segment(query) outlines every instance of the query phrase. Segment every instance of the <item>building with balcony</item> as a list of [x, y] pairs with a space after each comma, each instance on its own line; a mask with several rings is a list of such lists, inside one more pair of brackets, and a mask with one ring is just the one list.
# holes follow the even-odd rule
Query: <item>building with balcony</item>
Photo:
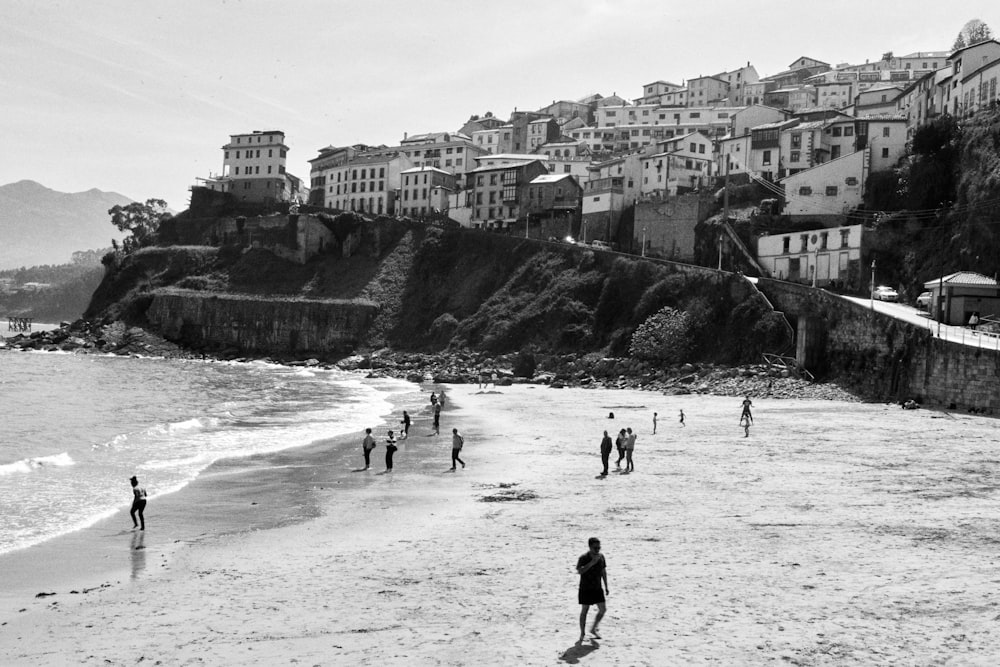
[[825, 286], [835, 283], [846, 289], [859, 289], [866, 282], [861, 270], [864, 234], [863, 225], [852, 225], [817, 229], [801, 232], [763, 236], [757, 239], [757, 260], [769, 276], [780, 280]]
[[346, 159], [331, 160], [320, 168], [321, 158], [314, 161], [314, 172], [325, 185], [323, 205], [329, 208], [378, 215], [394, 215], [396, 211], [396, 201], [401, 182], [400, 173], [414, 166], [398, 147], [388, 147], [370, 148], [364, 146], [365, 150], [355, 151]]
[[539, 176], [548, 174], [548, 169], [535, 155], [533, 160], [512, 160], [499, 164], [478, 167], [470, 173], [469, 204], [472, 210], [470, 221], [473, 227], [508, 228], [527, 215], [523, 208], [529, 183]]
[[523, 210], [532, 222], [536, 221], [540, 224], [539, 238], [553, 237], [560, 238], [570, 233], [574, 225], [579, 218], [583, 190], [573, 176], [568, 174], [545, 174], [536, 177], [529, 182], [523, 204]]

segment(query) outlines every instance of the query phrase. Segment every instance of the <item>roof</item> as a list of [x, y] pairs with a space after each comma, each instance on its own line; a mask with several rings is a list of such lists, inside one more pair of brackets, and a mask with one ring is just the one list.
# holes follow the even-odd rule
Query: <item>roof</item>
[[424, 172], [436, 172], [448, 175], [453, 175], [452, 173], [435, 167], [429, 166], [424, 166], [420, 167], [416, 167], [402, 171], [401, 174], [406, 174]]
[[554, 183], [569, 178], [573, 177], [569, 174], [543, 174], [545, 175], [540, 175], [530, 181], [530, 184], [539, 184]]
[[924, 288], [932, 288], [943, 283], [952, 286], [978, 286], [993, 287], [998, 286], [997, 280], [978, 273], [966, 271], [959, 271], [924, 283]]
[[534, 160], [521, 162], [498, 165], [491, 165], [478, 167], [470, 171], [469, 173], [493, 171], [522, 168], [535, 162], [539, 162], [544, 169], [544, 164], [545, 156], [540, 157], [536, 157]]
[[961, 79], [963, 83], [977, 76], [986, 70], [1000, 66], [1000, 58], [986, 63], [975, 70], [969, 73]]
[[1000, 45], [1000, 42], [994, 39], [986, 39], [960, 48], [955, 50], [950, 54], [949, 59], [954, 59], [955, 56], [963, 51], [983, 44], [989, 42]]
[[907, 118], [905, 116], [885, 113], [878, 113], [876, 114], [872, 114], [859, 117], [858, 120], [892, 122], [907, 122]]

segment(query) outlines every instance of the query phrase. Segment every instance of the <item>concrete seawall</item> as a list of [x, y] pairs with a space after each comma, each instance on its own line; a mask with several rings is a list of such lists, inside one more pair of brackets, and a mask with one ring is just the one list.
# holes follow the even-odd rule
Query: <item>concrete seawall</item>
[[779, 310], [783, 310], [796, 329], [797, 360], [819, 376], [841, 379], [872, 397], [896, 401], [914, 398], [928, 404], [1000, 414], [1000, 354], [993, 350], [965, 345], [936, 338], [926, 329], [869, 309], [820, 289], [780, 281], [760, 279], [758, 285]]
[[146, 315], [150, 322], [165, 337], [191, 347], [225, 348], [234, 347], [245, 352], [312, 354], [342, 353], [351, 349], [359, 342], [378, 311], [378, 305], [367, 301], [329, 300], [211, 293], [183, 290], [162, 290], [156, 293]]

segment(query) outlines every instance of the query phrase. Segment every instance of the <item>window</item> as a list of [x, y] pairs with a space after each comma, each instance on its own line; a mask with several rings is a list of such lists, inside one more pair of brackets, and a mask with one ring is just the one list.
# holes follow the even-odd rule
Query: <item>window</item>
[[516, 185], [505, 185], [503, 188], [503, 201], [509, 201], [516, 200]]
[[567, 164], [568, 165], [564, 165], [564, 173], [570, 173], [571, 171], [571, 165]]
[[848, 127], [844, 127], [843, 132], [843, 136], [848, 137], [853, 136], [854, 134], [854, 128], [849, 126]]
[[837, 196], [838, 192], [838, 186], [827, 186], [826, 189], [826, 196]]
[[490, 191], [489, 194], [489, 203], [491, 204], [495, 204], [496, 202], [496, 191]]
[[236, 151], [235, 154], [235, 159], [240, 159], [240, 151]]
[[810, 196], [812, 193], [812, 188], [809, 186], [801, 186], [799, 189], [799, 195], [806, 196]]
[[791, 133], [791, 148], [797, 149], [801, 148], [801, 133]]
[[846, 248], [848, 245], [849, 234], [849, 230], [845, 229], [840, 230], [841, 242], [841, 248]]
[[889, 148], [885, 147], [884, 146], [881, 150], [881, 157], [884, 158], [889, 158], [890, 156], [890, 152]]
[[270, 174], [272, 173], [272, 167], [273, 166], [269, 165], [267, 167], [267, 173]]
[[484, 176], [480, 174], [477, 178], [476, 182], [477, 186], [483, 186], [484, 184]]
[[497, 183], [497, 174], [493, 173], [495, 174], [490, 174], [490, 185], [496, 185]]
[[699, 119], [700, 117], [700, 112], [692, 112], [688, 115], [690, 119]]
[[698, 152], [701, 154], [704, 154], [705, 152], [705, 145], [701, 144], [703, 145], [699, 145], [698, 150], [699, 148]]
[[858, 181], [857, 177], [852, 176], [845, 178], [845, 181], [846, 185], [851, 186], [856, 186], [858, 185]]
[[842, 136], [842, 128], [840, 127], [835, 127], [833, 128], [832, 129], [832, 136], [837, 137]]
[[790, 152], [790, 162], [794, 162], [796, 163], [800, 161], [801, 154], [799, 150], [794, 150]]
[[771, 165], [771, 152], [772, 151], [768, 150], [763, 151], [762, 162], [763, 165]]
[[697, 152], [697, 145], [693, 142], [689, 144], [689, 148], [690, 152], [694, 153]]
[[790, 253], [790, 237], [785, 236], [782, 240], [782, 253]]
[[273, 149], [268, 149], [268, 156], [269, 158], [273, 157]]

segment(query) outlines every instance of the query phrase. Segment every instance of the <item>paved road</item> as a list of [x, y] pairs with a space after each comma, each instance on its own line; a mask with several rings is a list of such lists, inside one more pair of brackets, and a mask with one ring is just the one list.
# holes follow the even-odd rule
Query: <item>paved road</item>
[[[993, 334], [972, 333], [968, 327], [942, 324], [939, 326], [937, 322], [931, 319], [927, 311], [923, 311], [902, 303], [883, 302], [875, 300], [873, 306], [876, 311], [927, 329], [933, 335], [942, 339], [969, 346], [1000, 350], [1000, 337]], [[869, 307], [873, 304], [868, 298], [845, 296], [840, 295], [841, 298]]]

